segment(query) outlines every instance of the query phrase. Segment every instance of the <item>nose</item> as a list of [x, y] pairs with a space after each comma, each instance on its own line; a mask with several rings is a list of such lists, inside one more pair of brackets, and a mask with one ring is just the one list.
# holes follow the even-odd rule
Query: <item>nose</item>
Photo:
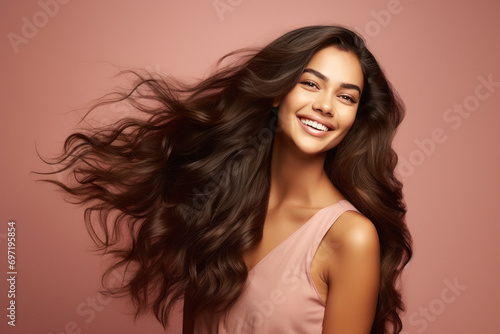
[[313, 110], [314, 110], [323, 114], [331, 116], [333, 115], [333, 97], [330, 95], [332, 94], [324, 93], [323, 94], [319, 94], [313, 104]]

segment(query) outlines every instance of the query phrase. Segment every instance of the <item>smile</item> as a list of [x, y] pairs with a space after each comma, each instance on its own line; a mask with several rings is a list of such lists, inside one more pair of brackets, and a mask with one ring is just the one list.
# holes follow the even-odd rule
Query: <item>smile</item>
[[314, 128], [314, 129], [326, 132], [330, 130], [327, 126], [323, 124], [316, 121], [313, 121], [309, 119], [300, 117], [300, 121], [305, 125]]

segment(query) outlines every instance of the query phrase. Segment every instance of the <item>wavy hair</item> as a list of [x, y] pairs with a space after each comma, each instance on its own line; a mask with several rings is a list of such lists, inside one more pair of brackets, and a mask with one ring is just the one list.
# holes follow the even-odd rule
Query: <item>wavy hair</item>
[[[260, 242], [269, 198], [271, 149], [277, 116], [272, 107], [273, 99], [287, 94], [295, 85], [309, 61], [317, 51], [332, 45], [355, 54], [359, 59], [364, 77], [364, 88], [354, 124], [342, 142], [327, 154], [325, 169], [331, 181], [375, 226], [379, 235], [381, 250], [381, 282], [372, 333], [400, 332], [402, 324], [399, 314], [405, 308], [397, 285], [401, 272], [412, 256], [411, 237], [405, 222], [406, 210], [402, 195], [402, 185], [393, 174], [398, 159], [391, 146], [396, 129], [404, 116], [403, 106], [375, 59], [359, 36], [350, 30], [339, 26], [310, 26], [288, 32], [261, 49], [245, 49], [222, 57], [217, 69], [207, 78], [190, 85], [159, 74], [126, 71], [123, 75], [133, 75], [132, 88], [110, 94], [98, 101], [91, 109], [125, 101], [143, 116], [122, 118], [114, 125], [83, 130], [70, 135], [65, 141], [63, 153], [51, 162], [61, 166], [58, 172], [69, 171], [72, 177], [67, 181], [45, 180], [57, 185], [69, 194], [74, 202], [85, 205], [86, 226], [98, 249], [115, 259], [102, 276], [108, 294], [115, 296], [131, 296], [137, 315], [151, 310], [163, 325], [167, 326], [170, 314], [176, 302], [182, 299], [194, 318], [205, 312], [219, 312], [231, 306], [242, 292], [248, 273], [242, 254]], [[126, 277], [120, 285], [111, 287], [105, 283], [112, 273], [120, 268]]]

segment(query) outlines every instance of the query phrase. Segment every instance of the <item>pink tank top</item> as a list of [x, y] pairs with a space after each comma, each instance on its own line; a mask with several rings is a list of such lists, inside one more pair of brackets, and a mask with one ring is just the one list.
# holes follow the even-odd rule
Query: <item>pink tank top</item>
[[333, 224], [341, 214], [348, 210], [359, 211], [347, 200], [342, 200], [320, 210], [295, 232], [274, 249], [249, 271], [245, 289], [234, 305], [228, 310], [222, 314], [206, 316], [196, 321], [194, 334], [278, 334], [282, 333], [291, 334], [321, 334], [325, 305], [312, 280], [310, 270], [312, 260], [323, 238]]

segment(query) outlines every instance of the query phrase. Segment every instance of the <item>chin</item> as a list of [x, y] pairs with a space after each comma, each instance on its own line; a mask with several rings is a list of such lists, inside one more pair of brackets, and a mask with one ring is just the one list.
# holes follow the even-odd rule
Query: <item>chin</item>
[[323, 155], [327, 153], [330, 149], [324, 147], [310, 146], [301, 145], [297, 145], [298, 149], [303, 153], [307, 155], [315, 156], [319, 155]]

